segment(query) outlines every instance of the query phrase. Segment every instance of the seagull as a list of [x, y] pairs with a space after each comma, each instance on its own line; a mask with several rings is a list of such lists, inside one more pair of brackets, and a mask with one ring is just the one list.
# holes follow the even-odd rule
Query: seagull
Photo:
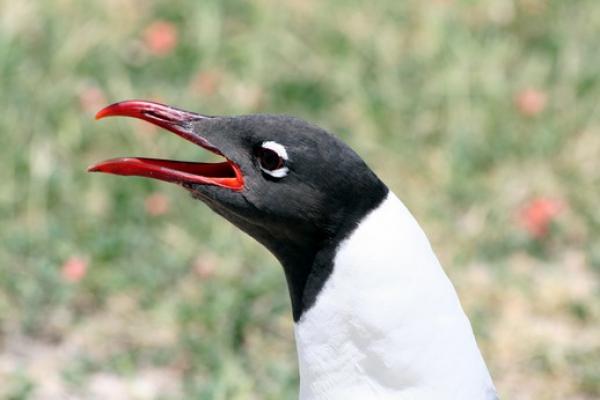
[[115, 116], [138, 118], [167, 130], [223, 158], [219, 163], [203, 163], [134, 157], [110, 159], [89, 167], [87, 171], [152, 178], [177, 184], [268, 249], [283, 266], [291, 301], [300, 376], [299, 398], [303, 400], [376, 399], [447, 400], [489, 400], [499, 398], [455, 289], [442, 268], [425, 234], [407, 208], [354, 151], [334, 135], [321, 128], [291, 116], [262, 114], [220, 117], [199, 114], [144, 100], [129, 100], [108, 106], [97, 113], [96, 119]]

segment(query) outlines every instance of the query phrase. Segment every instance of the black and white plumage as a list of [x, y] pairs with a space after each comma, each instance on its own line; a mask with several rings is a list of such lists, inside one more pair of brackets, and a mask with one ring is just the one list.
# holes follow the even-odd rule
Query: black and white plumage
[[333, 135], [320, 128], [293, 117], [276, 115], [249, 115], [229, 117], [206, 116], [146, 101], [127, 101], [104, 108], [96, 117], [125, 116], [139, 118], [160, 126], [208, 150], [224, 157], [225, 161], [214, 164], [135, 158], [112, 159], [92, 166], [89, 171], [150, 177], [181, 185], [216, 212], [264, 245], [283, 265], [291, 298], [301, 377], [300, 399], [405, 399], [486, 400], [497, 399], [496, 392], [454, 288], [446, 276], [420, 227], [402, 203], [380, 180], [354, 151]]

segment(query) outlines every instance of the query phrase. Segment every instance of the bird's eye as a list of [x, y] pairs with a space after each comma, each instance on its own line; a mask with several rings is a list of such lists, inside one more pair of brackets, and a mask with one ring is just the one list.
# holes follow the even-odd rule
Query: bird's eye
[[282, 178], [286, 176], [289, 170], [285, 163], [288, 161], [288, 155], [285, 147], [278, 143], [273, 141], [263, 142], [256, 154], [257, 160], [261, 170], [268, 175], [275, 178]]
[[270, 149], [266, 148], [262, 148], [258, 154], [258, 158], [262, 169], [269, 171], [273, 171], [283, 166], [283, 161], [281, 157], [274, 151]]

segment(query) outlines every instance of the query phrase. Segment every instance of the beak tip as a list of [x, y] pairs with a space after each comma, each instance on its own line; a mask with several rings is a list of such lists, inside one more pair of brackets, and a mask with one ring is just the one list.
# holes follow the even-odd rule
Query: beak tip
[[113, 106], [109, 106], [105, 107], [99, 111], [97, 113], [94, 118], [96, 120], [98, 120], [106, 117], [109, 116], [110, 111], [108, 110]]
[[96, 120], [102, 119], [106, 117], [117, 116], [121, 116], [140, 117], [137, 115], [139, 112], [139, 101], [131, 100], [130, 101], [126, 101], [114, 103], [105, 107], [98, 111], [94, 118]]

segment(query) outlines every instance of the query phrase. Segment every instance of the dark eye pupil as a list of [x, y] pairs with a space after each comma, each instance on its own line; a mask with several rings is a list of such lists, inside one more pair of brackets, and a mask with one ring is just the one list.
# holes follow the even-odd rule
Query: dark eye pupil
[[261, 165], [265, 170], [272, 171], [277, 169], [281, 167], [283, 163], [282, 160], [276, 152], [272, 150], [268, 149], [262, 149], [259, 154], [259, 160]]

